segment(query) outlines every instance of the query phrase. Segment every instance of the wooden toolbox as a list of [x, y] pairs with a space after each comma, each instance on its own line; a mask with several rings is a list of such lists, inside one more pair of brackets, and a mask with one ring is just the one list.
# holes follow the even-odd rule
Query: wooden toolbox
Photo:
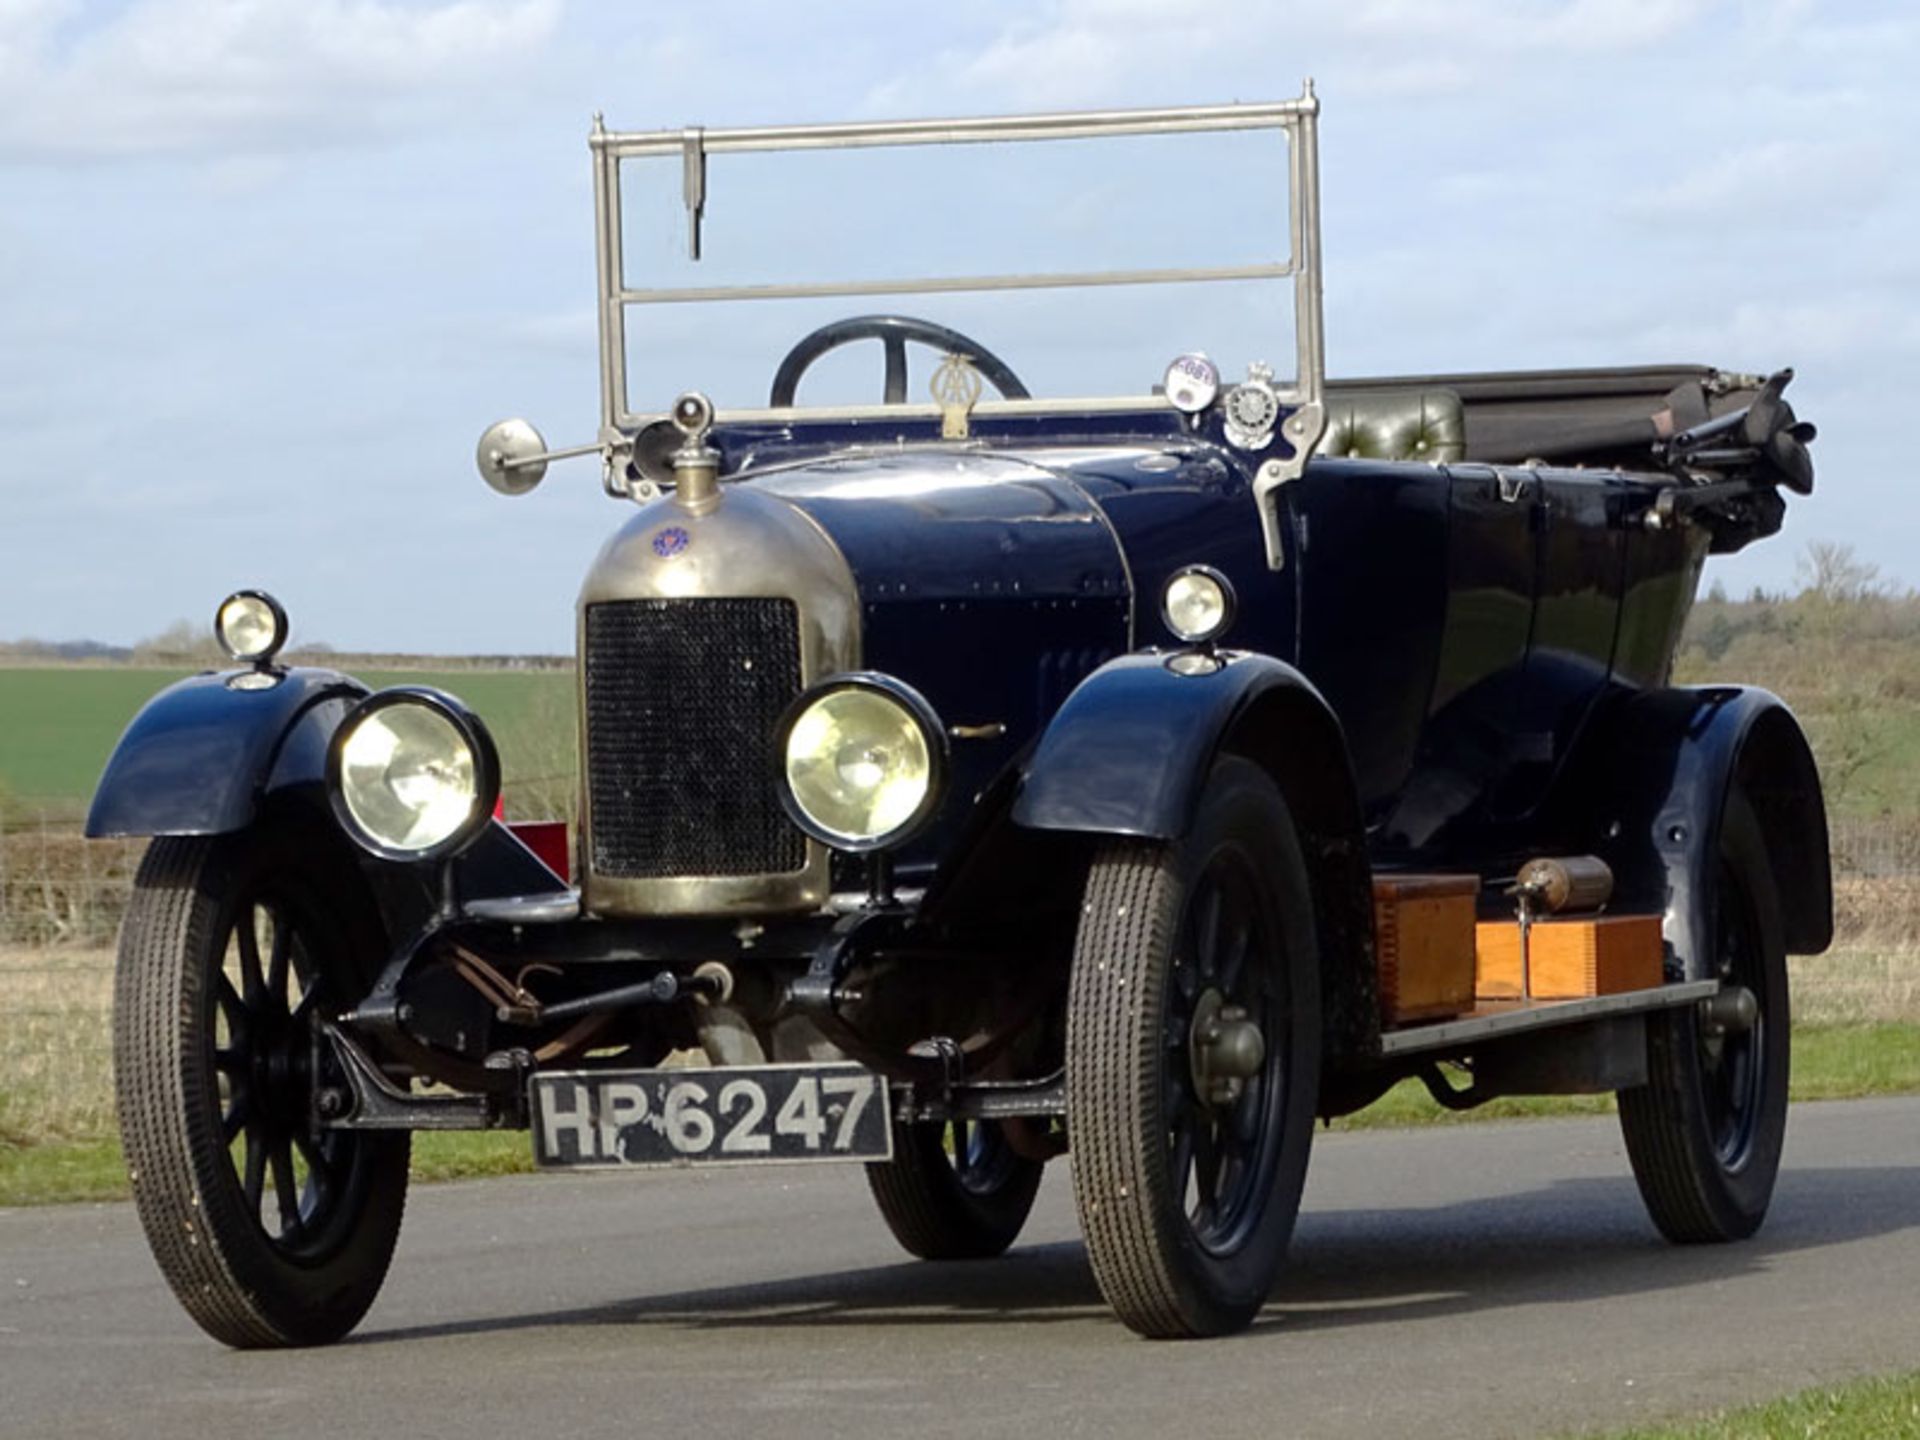
[[1377, 875], [1373, 881], [1377, 964], [1383, 1024], [1456, 1017], [1473, 1007], [1475, 986], [1475, 908], [1479, 887], [1477, 875]]
[[[1530, 945], [1531, 998], [1553, 1000], [1586, 998], [1654, 987], [1663, 982], [1662, 918], [1654, 914], [1542, 919], [1532, 923]], [[1517, 921], [1480, 922], [1476, 928], [1476, 993], [1479, 999], [1508, 1000], [1520, 998], [1521, 960], [1520, 926]]]

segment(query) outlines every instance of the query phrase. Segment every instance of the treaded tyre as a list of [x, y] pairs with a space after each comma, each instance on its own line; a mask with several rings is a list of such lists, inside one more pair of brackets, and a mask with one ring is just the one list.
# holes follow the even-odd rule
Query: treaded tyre
[[1675, 1243], [1721, 1242], [1746, 1238], [1757, 1231], [1768, 1209], [1781, 1157], [1787, 1113], [1790, 1060], [1790, 1012], [1783, 930], [1763, 836], [1757, 817], [1743, 794], [1731, 793], [1723, 817], [1714, 897], [1714, 968], [1711, 973], [1728, 985], [1744, 985], [1758, 1000], [1758, 1021], [1751, 1030], [1712, 1033], [1693, 1006], [1662, 1012], [1648, 1021], [1649, 1082], [1617, 1095], [1621, 1126], [1638, 1186], [1656, 1228]]
[[927, 1260], [985, 1259], [1000, 1255], [1015, 1241], [1031, 1210], [1041, 1178], [1043, 1163], [1016, 1154], [995, 1122], [964, 1121], [896, 1126], [894, 1159], [867, 1166], [868, 1181], [880, 1213], [897, 1240], [909, 1253]]
[[[1286, 803], [1264, 770], [1230, 756], [1212, 768], [1190, 834], [1176, 842], [1116, 841], [1101, 848], [1091, 867], [1072, 968], [1067, 1038], [1067, 1122], [1077, 1209], [1096, 1281], [1120, 1320], [1147, 1337], [1214, 1336], [1246, 1327], [1267, 1299], [1291, 1238], [1306, 1173], [1317, 1097], [1321, 1045], [1319, 963], [1308, 874]], [[1220, 1074], [1221, 1036], [1248, 1024], [1258, 1027], [1260, 1055], [1241, 1043], [1236, 1073]]]
[[121, 933], [116, 978], [114, 1041], [119, 1122], [137, 1209], [156, 1261], [179, 1302], [207, 1334], [237, 1349], [333, 1342], [359, 1322], [379, 1291], [397, 1239], [405, 1200], [410, 1142], [408, 1134], [315, 1129], [310, 1118], [317, 1017], [360, 997], [367, 968], [383, 958], [382, 928], [355, 867], [328, 833], [276, 824], [229, 836], [156, 839], [142, 861]]

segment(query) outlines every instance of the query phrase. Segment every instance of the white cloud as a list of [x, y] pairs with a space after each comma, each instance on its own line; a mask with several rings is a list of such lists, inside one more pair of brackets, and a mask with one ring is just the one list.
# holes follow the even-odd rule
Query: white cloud
[[597, 306], [582, 306], [573, 308], [529, 315], [503, 322], [498, 338], [507, 344], [539, 351], [577, 352], [583, 349], [593, 350], [597, 343]]
[[1207, 23], [1189, 23], [1185, 11], [1144, 6], [1133, 0], [1078, 0], [1054, 25], [1015, 26], [962, 69], [961, 78], [971, 87], [1030, 96], [1046, 104], [1073, 103], [1122, 86], [1142, 68], [1194, 60], [1216, 49], [1220, 36]]
[[1300, 73], [1339, 74], [1348, 94], [1426, 95], [1461, 91], [1481, 82], [1499, 65], [1529, 56], [1596, 57], [1643, 49], [1668, 41], [1703, 17], [1720, 0], [1572, 0], [1516, 6], [1511, 0], [1347, 0], [1340, 5], [1274, 4], [1197, 8], [1165, 5], [1157, 0], [1053, 0], [1005, 26], [982, 46], [942, 49], [927, 66], [892, 79], [868, 94], [869, 110], [888, 112], [925, 106], [929, 90], [990, 103], [1048, 107], [1106, 101], [1120, 102], [1173, 76], [1192, 76], [1206, 67], [1229, 86], [1246, 78], [1250, 64], [1261, 68], [1260, 96], [1291, 91]]
[[410, 109], [509, 80], [548, 40], [558, 22], [561, 0], [449, 0], [423, 5], [380, 0], [137, 0], [116, 17], [89, 30], [75, 7], [52, 0], [0, 0], [0, 155], [32, 159], [79, 155], [275, 153], [379, 131]]
[[20, 61], [71, 6], [68, 0], [0, 0], [0, 73]]
[[1737, 304], [1718, 319], [1657, 326], [1645, 333], [1646, 348], [1663, 353], [1703, 353], [1726, 365], [1792, 363], [1803, 369], [1856, 365], [1868, 358], [1900, 359], [1920, 352], [1920, 321], [1911, 318], [1899, 294], [1864, 292], [1838, 295], [1811, 302], [1746, 301]]
[[1789, 216], [1818, 217], [1822, 206], [1839, 205], [1857, 206], [1879, 194], [1894, 165], [1886, 146], [1871, 140], [1822, 141], [1787, 139], [1732, 150], [1634, 198], [1634, 209], [1654, 216], [1720, 219], [1739, 212], [1766, 216], [1768, 225], [1776, 226]]
[[1343, 90], [1357, 99], [1367, 97], [1419, 97], [1452, 94], [1468, 88], [1474, 82], [1474, 71], [1459, 59], [1443, 55], [1422, 55], [1356, 68], [1352, 73], [1343, 75]]
[[868, 91], [864, 108], [873, 113], [925, 113], [932, 95], [990, 96], [1001, 102], [1034, 108], [1065, 108], [1124, 94], [1152, 67], [1199, 62], [1215, 49], [1219, 38], [1205, 11], [1191, 12], [1130, 0], [1062, 0], [1038, 19], [1016, 19], [983, 45], [943, 48], [924, 66], [911, 67]]
[[192, 178], [199, 193], [211, 196], [229, 196], [253, 194], [280, 180], [288, 172], [289, 162], [286, 156], [251, 154], [218, 156], [206, 162]]
[[1335, 29], [1375, 42], [1422, 48], [1437, 44], [1456, 54], [1499, 54], [1533, 50], [1620, 51], [1658, 43], [1685, 28], [1710, 9], [1714, 0], [1564, 0], [1560, 3], [1517, 7], [1506, 0], [1458, 0], [1442, 6], [1427, 0], [1362, 0], [1341, 7]]

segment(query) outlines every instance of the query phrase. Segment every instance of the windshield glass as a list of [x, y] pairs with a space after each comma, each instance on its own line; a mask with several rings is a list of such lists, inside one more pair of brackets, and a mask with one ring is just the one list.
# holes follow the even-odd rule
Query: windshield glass
[[[1285, 389], [1297, 371], [1291, 132], [1270, 107], [1231, 107], [1237, 128], [1067, 135], [1040, 144], [1014, 138], [901, 144], [846, 126], [817, 141], [805, 129], [603, 136], [603, 237], [619, 260], [602, 282], [617, 294], [625, 335], [609, 335], [620, 424], [654, 417], [683, 389], [707, 391], [725, 419], [769, 409], [782, 359], [805, 337], [830, 322], [877, 315], [909, 316], [965, 335], [970, 358], [997, 357], [1039, 405], [1150, 405], [1169, 359], [1185, 351], [1206, 351], [1230, 380], [1263, 361]], [[799, 375], [790, 413], [866, 411], [881, 405], [886, 364], [881, 342], [866, 337], [823, 352]], [[930, 382], [946, 347], [909, 342], [904, 401], [930, 410]], [[810, 137], [790, 147], [738, 139]], [[998, 400], [989, 362], [982, 402]], [[1223, 116], [1224, 108], [1155, 116]], [[691, 254], [697, 208], [698, 259]]]

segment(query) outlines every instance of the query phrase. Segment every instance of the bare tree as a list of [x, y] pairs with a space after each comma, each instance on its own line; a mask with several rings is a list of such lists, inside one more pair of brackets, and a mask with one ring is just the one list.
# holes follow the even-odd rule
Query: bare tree
[[1870, 625], [1873, 611], [1890, 593], [1876, 566], [1860, 559], [1850, 544], [1815, 540], [1807, 545], [1796, 566], [1803, 587], [1791, 603], [1793, 634], [1807, 662], [1813, 686], [1807, 718], [1829, 797], [1836, 803], [1851, 795], [1863, 774], [1874, 769], [1889, 751], [1886, 717], [1877, 692], [1879, 676], [1861, 662], [1861, 640]]
[[1855, 602], [1885, 594], [1889, 586], [1881, 579], [1878, 566], [1860, 559], [1851, 544], [1816, 539], [1808, 543], [1795, 566], [1803, 593], [1836, 603]]

